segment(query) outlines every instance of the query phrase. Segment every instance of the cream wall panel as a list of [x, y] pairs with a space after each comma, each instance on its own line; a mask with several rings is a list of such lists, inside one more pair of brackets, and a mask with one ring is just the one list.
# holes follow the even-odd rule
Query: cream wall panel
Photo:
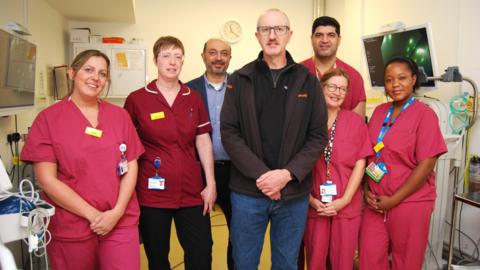
[[311, 49], [309, 39], [312, 20], [312, 8], [313, 4], [311, 0], [294, 1], [288, 0], [266, 0], [262, 1], [250, 0], [241, 1], [227, 0], [206, 0], [200, 1], [190, 0], [168, 1], [146, 0], [136, 0], [136, 24], [72, 22], [69, 27], [90, 27], [93, 33], [109, 36], [121, 36], [129, 40], [133, 38], [141, 38], [147, 46], [147, 73], [150, 79], [157, 78], [156, 69], [153, 64], [152, 47], [157, 38], [164, 35], [173, 35], [180, 39], [184, 44], [186, 52], [186, 58], [180, 80], [186, 81], [195, 78], [204, 72], [204, 65], [200, 56], [205, 41], [211, 37], [218, 37], [220, 28], [225, 21], [236, 20], [241, 24], [243, 31], [243, 39], [232, 45], [232, 57], [229, 72], [239, 68], [256, 57], [260, 49], [254, 35], [258, 16], [265, 10], [272, 7], [279, 8], [286, 12], [290, 19], [292, 29], [294, 33], [287, 49], [291, 52], [295, 60], [299, 61], [311, 55]]
[[[0, 27], [2, 27], [9, 21], [15, 21], [25, 25], [29, 30], [32, 36], [22, 37], [37, 45], [37, 53], [36, 74], [35, 91], [36, 95], [35, 108], [29, 111], [22, 112], [17, 115], [18, 123], [18, 131], [25, 134], [39, 111], [52, 102], [48, 96], [50, 92], [50, 87], [48, 71], [50, 66], [65, 64], [66, 56], [65, 26], [66, 22], [61, 14], [52, 8], [43, 0], [29, 0], [25, 1], [15, 0], [0, 0]], [[14, 116], [0, 118], [0, 153], [7, 168], [11, 168], [11, 155], [6, 143], [6, 134], [15, 131]]]
[[[459, 46], [458, 42], [459, 14], [460, 3], [464, 0], [453, 1], [449, 0], [429, 1], [406, 0], [401, 2], [390, 0], [326, 0], [326, 14], [337, 18], [342, 26], [342, 44], [339, 52], [339, 56], [358, 69], [364, 77], [368, 96], [383, 95], [380, 91], [370, 89], [370, 84], [368, 77], [367, 69], [361, 45], [361, 36], [381, 32], [381, 26], [392, 22], [403, 21], [407, 27], [430, 22], [432, 27], [433, 43], [436, 55], [439, 76], [447, 66], [457, 65]], [[426, 95], [435, 97], [445, 101], [459, 93], [458, 85], [440, 83], [438, 90], [426, 92]], [[471, 7], [477, 4], [470, 3]]]

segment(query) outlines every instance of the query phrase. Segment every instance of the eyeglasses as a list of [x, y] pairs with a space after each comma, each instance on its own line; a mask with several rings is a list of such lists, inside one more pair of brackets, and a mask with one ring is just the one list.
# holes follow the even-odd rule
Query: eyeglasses
[[287, 33], [290, 29], [289, 26], [283, 25], [279, 25], [281, 26], [258, 26], [257, 28], [257, 32], [262, 36], [266, 36], [270, 34], [271, 30], [274, 30], [274, 33], [279, 36], [287, 34]]
[[340, 94], [346, 94], [348, 89], [347, 88], [347, 87], [342, 86], [338, 86], [335, 84], [325, 84], [324, 86], [328, 91], [332, 93], [337, 91], [337, 89], [339, 90]]
[[169, 61], [170, 59], [174, 59], [176, 63], [177, 62], [182, 62], [184, 59], [184, 55], [180, 54], [162, 53], [159, 54], [159, 59], [163, 61]]

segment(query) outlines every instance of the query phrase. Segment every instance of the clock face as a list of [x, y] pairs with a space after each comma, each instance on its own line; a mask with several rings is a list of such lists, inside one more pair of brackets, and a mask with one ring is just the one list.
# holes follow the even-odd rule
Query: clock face
[[242, 29], [240, 23], [236, 21], [231, 20], [224, 23], [220, 31], [220, 33], [223, 39], [230, 43], [234, 43], [239, 42], [242, 36]]

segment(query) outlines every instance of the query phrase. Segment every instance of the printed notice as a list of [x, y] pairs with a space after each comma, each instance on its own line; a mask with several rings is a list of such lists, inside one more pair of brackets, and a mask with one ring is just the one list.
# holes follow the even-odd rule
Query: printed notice
[[117, 64], [117, 68], [122, 68], [127, 69], [129, 68], [127, 56], [125, 52], [117, 52], [116, 55]]

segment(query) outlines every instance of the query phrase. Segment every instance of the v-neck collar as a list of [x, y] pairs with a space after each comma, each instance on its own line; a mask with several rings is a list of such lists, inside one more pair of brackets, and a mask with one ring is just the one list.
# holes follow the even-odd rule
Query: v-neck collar
[[70, 107], [71, 105], [83, 119], [87, 126], [90, 127], [97, 129], [99, 129], [102, 127], [103, 119], [103, 110], [104, 102], [98, 99], [97, 98], [98, 106], [97, 125], [95, 126], [90, 122], [88, 118], [87, 118], [76, 104], [71, 99], [71, 97], [70, 97], [65, 101], [70, 103]]

